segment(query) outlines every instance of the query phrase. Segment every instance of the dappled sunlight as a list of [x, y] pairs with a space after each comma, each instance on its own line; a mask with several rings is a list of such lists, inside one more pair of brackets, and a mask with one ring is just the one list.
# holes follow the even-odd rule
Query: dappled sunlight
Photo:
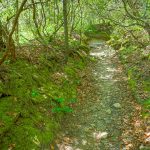
[[[96, 58], [98, 61], [94, 64], [94, 68], [91, 70], [93, 79], [94, 79], [94, 83], [97, 87], [97, 94], [95, 94], [95, 91], [88, 91], [90, 93], [83, 94], [88, 101], [85, 105], [80, 111], [80, 114], [76, 113], [74, 114], [72, 119], [78, 117], [77, 124], [72, 124], [71, 135], [72, 136], [69, 138], [63, 137], [61, 141], [58, 145], [59, 150], [83, 150], [87, 148], [92, 150], [92, 149], [96, 150], [103, 149], [104, 145], [106, 149], [119, 150], [118, 148], [119, 144], [122, 144], [120, 140], [118, 145], [118, 140], [122, 134], [120, 129], [123, 125], [123, 121], [121, 121], [124, 116], [123, 111], [127, 111], [124, 113], [127, 114], [128, 110], [126, 110], [127, 100], [126, 102], [125, 98], [130, 96], [123, 93], [122, 89], [128, 90], [124, 86], [124, 84], [128, 79], [124, 74], [120, 65], [117, 65], [111, 58], [114, 54], [114, 50], [107, 46], [103, 43], [99, 43], [99, 45], [97, 41], [92, 48], [93, 49], [90, 54], [91, 56]], [[132, 147], [131, 143], [127, 143], [126, 147], [128, 148]], [[94, 93], [94, 98], [89, 99], [88, 97], [91, 97], [92, 92]], [[108, 139], [116, 138], [117, 141], [114, 142]], [[88, 108], [86, 108], [86, 105], [89, 105]], [[124, 138], [123, 142], [127, 141]], [[70, 138], [74, 137], [76, 138]]]
[[107, 132], [103, 132], [97, 131], [98, 132], [94, 132], [93, 135], [93, 136], [96, 141], [100, 141], [102, 139], [107, 138], [108, 134]]
[[111, 80], [113, 76], [114, 75], [108, 74], [104, 75], [100, 75], [99, 78], [106, 80]]
[[59, 150], [73, 150], [75, 149], [71, 146], [66, 145], [62, 144], [58, 144], [57, 147], [58, 145]]
[[109, 72], [117, 72], [120, 71], [114, 68], [108, 67], [105, 69]]
[[91, 56], [102, 57], [106, 57], [106, 53], [104, 52], [91, 52], [90, 54]]
[[0, 0], [0, 150], [95, 150], [150, 150], [150, 136], [150, 35], [150, 0], [71, 0]]
[[104, 45], [100, 46], [99, 48], [99, 46], [94, 49], [92, 49], [94, 50], [90, 52], [91, 57], [92, 56], [100, 59], [103, 60], [103, 63], [107, 62], [110, 63], [112, 57], [115, 53], [115, 51], [108, 47]]

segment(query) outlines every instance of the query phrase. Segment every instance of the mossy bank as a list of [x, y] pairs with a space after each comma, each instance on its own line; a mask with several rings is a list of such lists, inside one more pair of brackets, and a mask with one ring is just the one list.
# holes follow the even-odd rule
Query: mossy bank
[[50, 144], [53, 140], [55, 134], [59, 129], [61, 121], [64, 115], [73, 111], [73, 105], [77, 100], [77, 88], [81, 81], [80, 73], [84, 70], [88, 57], [88, 48], [84, 46], [73, 46], [69, 51], [67, 57], [65, 52], [65, 48], [58, 47], [56, 43], [51, 50], [49, 48], [45, 49], [44, 47], [38, 47], [27, 49], [27, 47], [22, 47], [24, 50], [22, 54], [19, 50], [17, 53], [19, 59], [12, 63], [8, 59], [0, 68], [0, 149], [4, 150], [11, 149], [19, 150], [44, 149], [49, 148]]

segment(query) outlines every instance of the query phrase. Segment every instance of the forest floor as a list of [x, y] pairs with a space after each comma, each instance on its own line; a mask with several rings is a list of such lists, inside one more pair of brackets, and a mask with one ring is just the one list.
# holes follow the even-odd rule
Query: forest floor
[[[66, 116], [62, 126], [61, 132], [58, 133], [58, 137], [56, 141], [57, 149], [62, 150], [136, 150], [141, 149], [148, 150], [149, 148], [148, 146], [144, 146], [144, 140], [150, 140], [145, 138], [144, 133], [145, 127], [140, 115], [141, 111], [141, 107], [137, 104], [134, 98], [128, 85], [127, 77], [120, 62], [113, 49], [105, 44], [105, 42], [99, 41], [90, 41], [90, 46], [92, 50], [90, 55], [96, 60], [94, 63], [90, 63], [88, 67], [84, 76], [82, 84], [78, 89], [79, 97], [78, 95], [79, 100], [78, 105], [75, 109], [73, 113]], [[50, 148], [53, 149], [53, 146]]]

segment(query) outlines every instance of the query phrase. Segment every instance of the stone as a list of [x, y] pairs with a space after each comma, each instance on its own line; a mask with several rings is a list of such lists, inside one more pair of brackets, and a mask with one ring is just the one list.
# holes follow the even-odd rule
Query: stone
[[94, 134], [93, 132], [93, 137], [97, 140], [103, 139], [107, 138], [108, 134], [107, 132], [95, 132]]
[[121, 108], [121, 104], [120, 103], [116, 103], [112, 105], [116, 108]]
[[149, 150], [149, 146], [140, 145], [139, 150]]
[[72, 150], [74, 149], [70, 146], [65, 146], [65, 148], [64, 146], [65, 150]]
[[73, 150], [73, 147], [67, 145], [61, 144], [57, 144], [58, 148], [61, 150]]
[[142, 145], [141, 144], [139, 148], [140, 150], [144, 149], [144, 146]]
[[150, 143], [150, 137], [149, 137], [145, 139], [145, 142]]

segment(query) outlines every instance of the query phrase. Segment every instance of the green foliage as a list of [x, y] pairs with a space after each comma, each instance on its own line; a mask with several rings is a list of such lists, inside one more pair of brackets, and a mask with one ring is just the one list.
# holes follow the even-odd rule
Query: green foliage
[[68, 100], [66, 100], [63, 98], [56, 98], [55, 100], [58, 104], [59, 102], [59, 107], [55, 105], [54, 106], [52, 109], [52, 112], [55, 113], [63, 113], [61, 112], [65, 113], [69, 113], [73, 112], [73, 109], [70, 107], [65, 105], [65, 101], [66, 102], [69, 104], [76, 103], [77, 101], [77, 99], [76, 98], [72, 98]]
[[111, 26], [107, 26], [109, 25], [105, 23], [101, 24], [93, 24], [88, 27], [85, 31], [85, 35], [86, 35], [92, 38], [98, 38], [103, 40], [107, 40], [106, 41], [110, 39], [110, 36], [112, 31]]
[[[63, 18], [63, 13], [62, 2], [60, 1], [54, 2], [48, 1], [40, 6], [40, 3], [35, 6], [35, 17], [31, 12], [33, 8], [29, 7], [28, 9], [24, 8], [19, 19], [19, 33], [16, 28], [13, 38], [16, 46], [18, 43], [16, 35], [18, 34], [20, 44], [25, 44], [27, 43], [33, 47], [37, 45], [37, 53], [42, 53], [38, 57], [29, 52], [29, 60], [21, 59], [19, 57], [20, 52], [17, 51], [18, 60], [13, 63], [11, 63], [9, 59], [4, 62], [4, 66], [8, 66], [8, 72], [5, 81], [0, 81], [0, 97], [3, 92], [6, 96], [0, 99], [0, 125], [0, 144], [1, 142], [0, 149], [13, 149], [8, 146], [14, 144], [14, 148], [19, 150], [23, 149], [46, 149], [45, 146], [48, 145], [52, 138], [53, 138], [54, 130], [57, 132], [58, 124], [54, 118], [53, 113], [57, 116], [61, 116], [61, 114], [69, 113], [73, 111], [71, 105], [77, 101], [77, 86], [80, 85], [81, 81], [79, 74], [84, 68], [86, 63], [89, 50], [80, 43], [79, 39], [70, 39], [70, 51], [60, 47], [63, 46], [64, 34], [62, 18]], [[128, 59], [139, 49], [141, 43], [148, 43], [149, 35], [144, 33], [143, 29], [146, 30], [145, 26], [148, 20], [148, 14], [149, 10], [145, 10], [146, 3], [144, 2], [135, 9], [131, 7], [129, 12], [136, 18], [143, 19], [139, 21], [126, 16], [122, 3], [118, 2], [116, 8], [116, 1], [92, 0], [86, 1], [81, 1], [78, 3], [70, 0], [70, 11], [68, 11], [68, 25], [69, 31], [82, 35], [82, 39], [86, 35], [92, 37], [100, 38], [104, 40], [112, 39], [108, 43], [117, 50], [119, 50], [121, 61], [127, 65], [127, 71], [129, 84], [133, 92], [137, 90], [138, 83], [141, 83], [145, 91], [149, 91], [149, 81], [145, 77], [142, 82], [140, 81], [139, 77], [143, 75], [140, 71], [138, 63], [133, 64], [137, 67], [128, 67], [128, 64], [135, 63]], [[11, 32], [13, 22], [17, 12], [16, 1], [10, 0], [11, 1], [0, 0], [1, 6], [0, 20], [7, 35]], [[149, 110], [149, 100], [143, 105]], [[68, 59], [62, 51], [68, 51], [69, 55]], [[3, 34], [2, 37], [5, 41], [9, 40]], [[32, 59], [30, 64], [30, 57], [32, 58], [37, 57], [36, 60]], [[135, 40], [131, 34], [132, 32], [135, 36]], [[3, 57], [3, 52], [1, 52], [0, 57]], [[30, 6], [30, 1], [26, 4]], [[95, 62], [94, 58], [89, 58]], [[141, 26], [144, 21], [144, 27]], [[142, 14], [144, 17], [140, 18]], [[24, 47], [22, 51], [24, 53]], [[150, 59], [149, 55], [147, 58]]]
[[96, 27], [93, 25], [89, 25], [91, 26], [88, 26], [85, 32], [86, 33], [90, 33], [88, 34], [92, 33], [96, 33], [97, 31]]
[[58, 103], [62, 103], [66, 100], [63, 98], [57, 98], [54, 100]]
[[61, 112], [68, 113], [73, 112], [73, 109], [67, 106], [63, 106], [65, 107], [60, 108], [62, 107], [56, 107], [52, 109], [53, 114], [54, 113], [58, 113]]
[[136, 89], [136, 80], [133, 78], [134, 74], [133, 76], [133, 71], [136, 69], [134, 68], [130, 69], [128, 71], [128, 82], [130, 86], [133, 91]]
[[150, 116], [150, 98], [148, 99], [147, 99], [142, 102], [143, 108], [144, 108], [142, 112], [142, 116], [145, 118], [149, 118]]
[[134, 52], [137, 48], [136, 46], [129, 46], [127, 47], [122, 47], [120, 48], [121, 54], [122, 55], [129, 55]]
[[3, 93], [3, 90], [4, 86], [1, 80], [0, 81], [0, 93]]
[[[130, 27], [127, 29], [120, 27], [116, 27], [114, 30], [112, 35], [111, 36], [111, 40], [107, 42], [109, 44], [114, 47], [115, 51], [116, 49], [118, 54], [120, 58], [120, 59], [124, 66], [126, 70], [126, 72], [128, 76], [128, 82], [133, 94], [137, 100], [142, 106], [142, 116], [145, 118], [149, 118], [150, 116], [150, 101], [148, 97], [150, 96], [149, 94], [148, 94], [150, 90], [149, 86], [150, 87], [149, 75], [147, 71], [148, 67], [149, 64], [147, 60], [148, 57], [146, 57], [146, 59], [143, 59], [143, 57], [141, 49], [141, 44], [142, 42], [142, 47], [146, 47], [148, 39], [147, 34], [145, 37], [145, 33], [141, 27], [135, 26], [134, 27]], [[132, 33], [134, 36], [134, 37], [130, 34]], [[142, 99], [144, 98], [145, 100]]]
[[143, 81], [144, 90], [148, 92], [150, 92], [150, 79], [148, 80]]
[[[80, 83], [79, 72], [84, 69], [85, 65], [85, 61], [86, 57], [81, 58], [72, 56], [68, 58], [68, 62], [62, 65], [59, 61], [53, 61], [46, 59], [45, 54], [41, 54], [39, 60], [39, 64], [33, 64], [24, 59], [19, 59], [11, 64], [4, 64], [8, 66], [9, 73], [7, 74], [8, 78], [8, 81], [4, 83], [5, 82], [0, 81], [0, 93], [6, 93], [10, 96], [1, 99], [0, 104], [0, 116], [2, 116], [0, 119], [0, 143], [1, 141], [0, 149], [8, 149], [10, 145], [14, 145], [15, 149], [19, 150], [23, 147], [26, 149], [41, 149], [41, 147], [47, 147], [52, 140], [59, 127], [59, 124], [56, 120], [57, 116], [59, 119], [64, 114], [73, 112], [71, 105], [77, 102], [77, 87]], [[80, 48], [81, 53], [83, 48]], [[6, 132], [9, 134], [4, 134]]]
[[143, 102], [143, 103], [146, 107], [150, 109], [150, 99], [148, 99]]

